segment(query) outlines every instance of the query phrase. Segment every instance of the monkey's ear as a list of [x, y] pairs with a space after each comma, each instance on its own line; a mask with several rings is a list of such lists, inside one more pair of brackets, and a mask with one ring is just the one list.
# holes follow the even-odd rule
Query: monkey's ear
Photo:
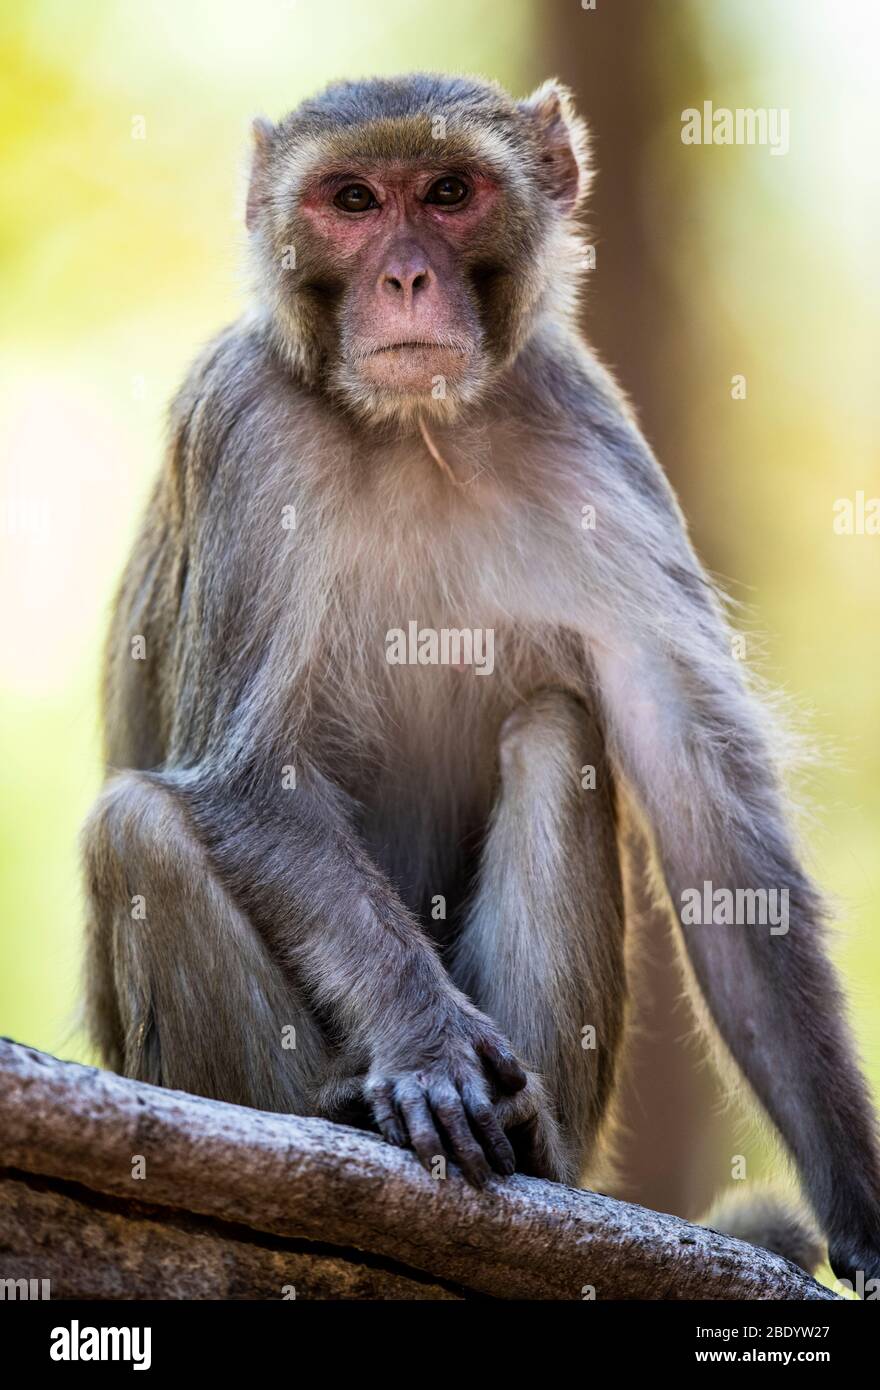
[[589, 139], [586, 125], [575, 112], [571, 91], [555, 79], [549, 79], [519, 106], [530, 119], [541, 150], [541, 181], [549, 195], [565, 214], [572, 212], [585, 195], [591, 178]]
[[246, 206], [246, 224], [249, 231], [253, 231], [265, 202], [265, 198], [268, 187], [268, 167], [276, 133], [273, 125], [263, 117], [255, 117], [252, 123], [253, 146]]

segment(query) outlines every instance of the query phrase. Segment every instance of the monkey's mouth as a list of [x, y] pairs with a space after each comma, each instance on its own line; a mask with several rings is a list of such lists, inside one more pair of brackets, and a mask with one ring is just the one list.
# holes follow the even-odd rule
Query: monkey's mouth
[[466, 355], [466, 349], [458, 344], [451, 344], [440, 341], [420, 340], [407, 340], [379, 346], [373, 349], [368, 356], [373, 356], [400, 351], [420, 351], [441, 352]]
[[356, 367], [359, 375], [372, 385], [403, 393], [417, 393], [436, 392], [445, 388], [445, 383], [458, 381], [464, 375], [473, 352], [473, 346], [460, 341], [413, 339], [374, 345], [357, 354]]

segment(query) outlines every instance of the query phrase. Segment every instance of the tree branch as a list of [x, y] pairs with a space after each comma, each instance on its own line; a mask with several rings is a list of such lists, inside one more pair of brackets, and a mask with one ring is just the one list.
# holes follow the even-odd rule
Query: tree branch
[[51, 1279], [52, 1297], [151, 1298], [283, 1298], [285, 1286], [295, 1286], [296, 1297], [405, 1299], [473, 1297], [580, 1300], [591, 1285], [597, 1298], [830, 1299], [833, 1295], [795, 1267], [775, 1255], [681, 1220], [606, 1197], [520, 1176], [493, 1179], [482, 1194], [470, 1189], [454, 1170], [446, 1180], [431, 1179], [408, 1153], [390, 1147], [376, 1135], [316, 1119], [269, 1114], [143, 1084], [0, 1040], [0, 1278]]

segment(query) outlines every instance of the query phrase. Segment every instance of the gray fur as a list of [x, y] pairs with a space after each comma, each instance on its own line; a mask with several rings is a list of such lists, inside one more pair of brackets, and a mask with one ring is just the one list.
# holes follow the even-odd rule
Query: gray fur
[[702, 1220], [702, 1224], [778, 1254], [810, 1273], [815, 1273], [825, 1258], [824, 1245], [808, 1212], [788, 1195], [772, 1190], [730, 1189], [719, 1197]]
[[[496, 1119], [513, 1132], [521, 1164], [574, 1180], [598, 1138], [612, 1088], [625, 998], [613, 782], [638, 806], [654, 841], [660, 889], [674, 904], [690, 885], [788, 888], [792, 929], [783, 937], [748, 927], [688, 927], [684, 943], [712, 1022], [794, 1155], [838, 1269], [880, 1273], [880, 1182], [873, 1116], [822, 941], [825, 909], [794, 848], [767, 709], [732, 656], [724, 605], [694, 554], [675, 498], [617, 389], [575, 329], [577, 228], [573, 216], [588, 179], [585, 137], [565, 93], [550, 85], [525, 104], [478, 84], [419, 78], [335, 88], [259, 138], [250, 205], [259, 294], [253, 313], [216, 340], [193, 369], [173, 407], [168, 455], [120, 591], [107, 650], [105, 707], [110, 784], [86, 832], [91, 925], [89, 989], [95, 1035], [109, 1063], [155, 1080], [275, 1107], [343, 1116], [361, 1104], [392, 1142], [410, 1142], [428, 1163], [444, 1139], [477, 1182], [488, 1170], [460, 1106], [496, 1167], [510, 1166]], [[467, 391], [429, 413], [434, 441], [458, 486], [438, 468], [415, 426], [417, 405], [352, 392], [343, 364], [346, 285], [296, 220], [296, 189], [307, 161], [336, 161], [359, 140], [377, 157], [418, 159], [427, 119], [440, 108], [449, 115], [453, 139], [507, 183], [497, 226], [461, 271], [481, 326], [482, 362]], [[384, 633], [415, 618], [422, 626], [495, 629], [496, 671], [486, 680], [446, 667], [391, 667], [384, 661]], [[282, 281], [272, 251], [292, 236], [304, 248], [301, 270]], [[276, 1044], [280, 1017], [304, 1040], [293, 1056]], [[601, 771], [598, 791], [580, 791], [578, 770], [592, 761]], [[145, 895], [147, 923], [129, 921], [128, 899]], [[598, 1026], [599, 1052], [581, 1049], [582, 1026]], [[450, 904], [445, 923], [427, 911], [438, 893]], [[132, 635], [145, 636], [147, 660], [131, 660]], [[525, 1088], [507, 1054], [511, 1046], [529, 1070]], [[595, 507], [596, 530], [581, 529], [583, 505]], [[296, 506], [297, 530], [282, 529], [283, 508]], [[283, 768], [297, 766], [297, 790], [282, 787]]]

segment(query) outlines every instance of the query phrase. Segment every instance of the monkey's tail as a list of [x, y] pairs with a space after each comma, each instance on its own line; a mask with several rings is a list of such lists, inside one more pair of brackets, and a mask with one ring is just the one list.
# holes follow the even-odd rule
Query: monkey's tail
[[702, 1218], [699, 1224], [768, 1250], [793, 1262], [812, 1275], [826, 1259], [825, 1244], [807, 1210], [795, 1199], [768, 1187], [764, 1189], [731, 1189], [722, 1194]]

